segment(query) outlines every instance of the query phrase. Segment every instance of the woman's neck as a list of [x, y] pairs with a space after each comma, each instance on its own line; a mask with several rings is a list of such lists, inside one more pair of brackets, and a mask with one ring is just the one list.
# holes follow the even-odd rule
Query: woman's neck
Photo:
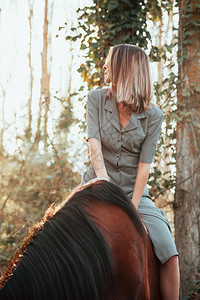
[[125, 103], [123, 102], [119, 102], [121, 103], [117, 103], [119, 114], [121, 112], [126, 115], [131, 115], [132, 113], [131, 107], [129, 105], [125, 105]]
[[130, 107], [126, 105], [123, 104], [125, 103], [117, 103], [118, 107], [119, 118], [120, 124], [121, 129], [124, 128], [129, 121], [131, 117], [132, 113], [132, 111]]

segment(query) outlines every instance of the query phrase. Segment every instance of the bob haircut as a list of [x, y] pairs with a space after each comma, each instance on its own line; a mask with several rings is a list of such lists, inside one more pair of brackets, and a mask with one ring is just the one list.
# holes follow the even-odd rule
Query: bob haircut
[[125, 105], [131, 106], [132, 112], [141, 113], [149, 109], [151, 100], [153, 95], [152, 92], [152, 82], [150, 72], [150, 66], [149, 59], [146, 53], [139, 47], [133, 45], [125, 44], [120, 44], [110, 48], [107, 59], [109, 61], [111, 70], [111, 83], [110, 88], [107, 94], [109, 98], [113, 95], [117, 103], [121, 102]]

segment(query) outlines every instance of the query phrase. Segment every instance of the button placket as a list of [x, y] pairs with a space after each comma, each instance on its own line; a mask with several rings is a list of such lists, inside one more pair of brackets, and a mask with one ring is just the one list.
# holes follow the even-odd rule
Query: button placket
[[121, 151], [121, 145], [122, 147], [121, 140], [122, 142], [121, 134], [121, 130], [118, 134], [117, 141], [121, 143], [118, 144], [118, 150], [119, 150], [117, 154], [116, 155], [117, 159], [117, 163], [116, 170], [118, 172], [120, 172], [120, 169], [118, 164], [119, 162]]

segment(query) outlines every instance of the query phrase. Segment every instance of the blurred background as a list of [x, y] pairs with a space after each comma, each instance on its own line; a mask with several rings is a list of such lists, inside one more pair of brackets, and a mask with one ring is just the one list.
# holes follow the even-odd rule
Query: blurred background
[[80, 182], [81, 176], [89, 164], [88, 146], [85, 140], [86, 134], [85, 106], [88, 90], [104, 86], [102, 68], [110, 46], [124, 43], [137, 45], [143, 48], [151, 59], [151, 71], [154, 83], [154, 102], [163, 110], [165, 117], [154, 163], [152, 167], [149, 182], [150, 193], [157, 206], [163, 209], [170, 221], [180, 256], [181, 282], [181, 299], [199, 299], [200, 293], [200, 118], [200, 0], [143, 0], [139, 1], [127, 0], [41, 0], [0, 0], [0, 270], [12, 257], [14, 252], [20, 245], [29, 227], [40, 220], [48, 206], [55, 201], [59, 204]]

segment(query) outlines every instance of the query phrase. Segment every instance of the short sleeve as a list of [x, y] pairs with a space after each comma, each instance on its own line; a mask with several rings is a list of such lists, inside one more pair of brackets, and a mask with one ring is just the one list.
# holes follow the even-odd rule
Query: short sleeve
[[154, 106], [153, 112], [149, 114], [149, 117], [147, 129], [147, 133], [144, 141], [141, 146], [140, 157], [139, 161], [144, 163], [148, 163], [150, 164], [154, 162], [154, 160], [155, 152], [159, 136], [160, 136], [162, 121], [163, 123], [164, 116], [163, 112], [158, 108]]
[[89, 138], [93, 138], [97, 139], [101, 141], [100, 133], [99, 116], [99, 110], [98, 99], [95, 99], [95, 97], [94, 93], [90, 92], [88, 95], [88, 97], [86, 105], [87, 111], [86, 115], [87, 125], [87, 142]]

